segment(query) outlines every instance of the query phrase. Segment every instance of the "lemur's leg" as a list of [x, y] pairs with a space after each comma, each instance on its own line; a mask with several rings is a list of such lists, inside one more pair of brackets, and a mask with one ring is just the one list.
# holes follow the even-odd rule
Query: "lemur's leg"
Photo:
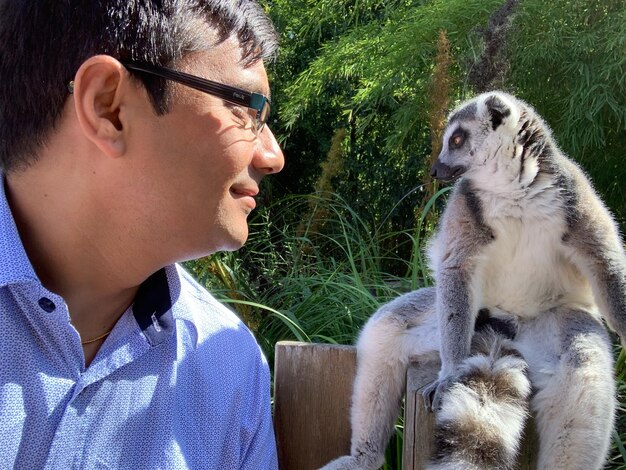
[[531, 404], [536, 419], [540, 443], [538, 466], [539, 470], [592, 470], [602, 468], [608, 451], [616, 403], [611, 346], [607, 333], [602, 323], [587, 312], [563, 308], [558, 308], [542, 314], [532, 321], [521, 325], [516, 343], [529, 365], [530, 377], [534, 392]]
[[528, 412], [528, 400], [531, 388], [527, 375], [527, 364], [510, 340], [488, 329], [473, 335], [472, 356], [463, 361], [460, 372], [454, 384], [444, 392], [436, 418], [435, 443], [435, 453], [427, 468], [431, 470], [487, 470], [492, 469], [505, 470], [515, 468], [516, 459]]
[[351, 455], [339, 458], [325, 466], [324, 470], [353, 469], [366, 470], [379, 468], [384, 462], [384, 453], [400, 411], [401, 403], [405, 388], [407, 366], [411, 357], [431, 353], [437, 356], [439, 347], [438, 322], [434, 311], [435, 299], [435, 288], [425, 288], [404, 295], [381, 307], [370, 319], [362, 330], [357, 345], [357, 371], [353, 391], [351, 416], [352, 432]]

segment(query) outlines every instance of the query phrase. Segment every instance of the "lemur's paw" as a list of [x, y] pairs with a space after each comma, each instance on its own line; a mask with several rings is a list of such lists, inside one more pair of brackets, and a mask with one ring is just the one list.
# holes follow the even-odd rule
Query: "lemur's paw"
[[444, 396], [452, 385], [457, 382], [457, 378], [451, 374], [438, 379], [426, 386], [422, 388], [421, 392], [424, 398], [424, 402], [427, 410], [434, 412], [440, 409], [441, 403]]

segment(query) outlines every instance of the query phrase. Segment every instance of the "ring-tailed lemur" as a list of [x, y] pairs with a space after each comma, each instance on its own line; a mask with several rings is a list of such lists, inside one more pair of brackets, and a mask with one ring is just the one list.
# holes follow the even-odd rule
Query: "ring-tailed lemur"
[[[609, 446], [615, 405], [611, 343], [600, 316], [625, 340], [626, 336], [626, 258], [615, 222], [579, 167], [559, 150], [547, 125], [529, 105], [508, 94], [491, 91], [462, 104], [449, 117], [442, 151], [431, 173], [437, 178], [457, 180], [429, 251], [436, 287], [410, 292], [381, 307], [362, 330], [357, 346], [358, 366], [353, 392], [351, 454], [331, 462], [324, 469], [376, 469], [384, 462], [384, 451], [400, 408], [409, 358], [438, 351], [442, 365], [438, 379], [423, 392], [436, 413], [436, 450], [428, 469], [512, 469], [528, 408], [534, 413], [540, 440], [539, 469], [589, 470], [601, 468]], [[509, 327], [490, 327], [492, 319]], [[479, 311], [491, 319], [477, 322]]]

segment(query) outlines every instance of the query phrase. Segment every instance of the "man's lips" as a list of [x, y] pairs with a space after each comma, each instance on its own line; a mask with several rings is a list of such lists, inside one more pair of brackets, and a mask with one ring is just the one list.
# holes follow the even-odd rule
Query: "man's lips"
[[248, 205], [250, 209], [255, 209], [256, 205], [255, 197], [259, 192], [258, 188], [248, 188], [234, 187], [230, 189], [230, 191], [236, 199], [240, 199]]

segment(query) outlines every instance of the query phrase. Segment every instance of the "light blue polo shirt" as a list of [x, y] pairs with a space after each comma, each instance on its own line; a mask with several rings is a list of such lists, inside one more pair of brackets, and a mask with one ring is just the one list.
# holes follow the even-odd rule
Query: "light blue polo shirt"
[[48, 469], [244, 469], [257, 470], [277, 468], [276, 448], [271, 418], [268, 365], [252, 334], [232, 312], [219, 303], [178, 266], [169, 266], [152, 275], [141, 287], [133, 305], [122, 315], [89, 367], [85, 368], [80, 338], [70, 321], [69, 312], [62, 298], [47, 290], [40, 283], [25, 253], [5, 196], [4, 181], [1, 177], [0, 192], [0, 468]]

